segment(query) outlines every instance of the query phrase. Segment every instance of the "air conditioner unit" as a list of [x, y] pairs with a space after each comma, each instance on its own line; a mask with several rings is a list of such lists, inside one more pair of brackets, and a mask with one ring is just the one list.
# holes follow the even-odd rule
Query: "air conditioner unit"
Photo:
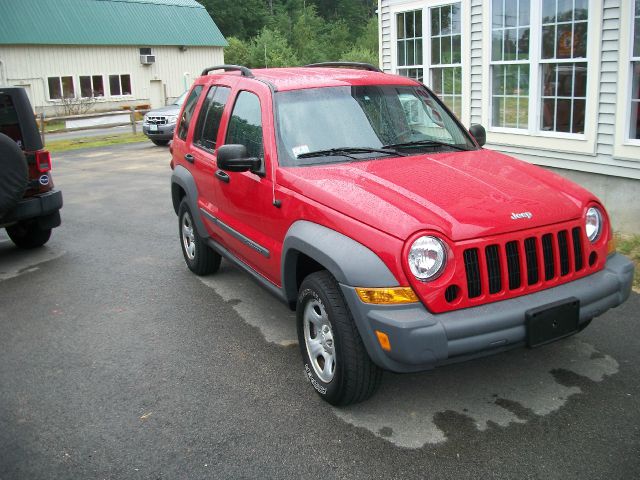
[[155, 55], [140, 55], [140, 60], [141, 64], [147, 65], [155, 63]]

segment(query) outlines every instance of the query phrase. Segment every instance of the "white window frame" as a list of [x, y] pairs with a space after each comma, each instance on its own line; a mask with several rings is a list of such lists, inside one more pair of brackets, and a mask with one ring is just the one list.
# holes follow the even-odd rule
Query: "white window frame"
[[[425, 68], [424, 61], [424, 45], [425, 41], [424, 32], [424, 15], [421, 9], [417, 9], [413, 10], [407, 10], [395, 13], [393, 15], [395, 34], [393, 45], [396, 61], [396, 74], [401, 70], [422, 70], [423, 81], [424, 79], [424, 72]], [[402, 40], [398, 39], [397, 30], [397, 16], [400, 15], [410, 13], [416, 11], [416, 17], [418, 17], [418, 12], [421, 19], [422, 25], [421, 39], [422, 43], [422, 60], [419, 64], [407, 65], [397, 65], [397, 56], [398, 42]], [[406, 42], [405, 44], [405, 57], [406, 55]], [[415, 24], [414, 26], [414, 35], [415, 33]], [[418, 38], [414, 36], [412, 39]], [[415, 53], [415, 46], [414, 51]]]
[[631, 61], [640, 61], [639, 57], [633, 57], [634, 0], [621, 0], [620, 7], [620, 26], [619, 51], [620, 57], [618, 72], [618, 76], [624, 89], [624, 93], [617, 96], [617, 112], [625, 117], [621, 118], [617, 117], [614, 148], [614, 158], [619, 159], [640, 162], [640, 139], [631, 139], [629, 135], [631, 112], [631, 101], [632, 79], [633, 72], [631, 66]]
[[431, 88], [431, 46], [430, 42], [431, 36], [430, 9], [434, 7], [446, 6], [455, 3], [460, 3], [461, 13], [461, 51], [462, 83], [461, 114], [460, 121], [467, 126], [470, 122], [471, 86], [470, 55], [464, 52], [471, 52], [471, 45], [469, 28], [471, 24], [470, 11], [470, 2], [466, 0], [414, 0], [391, 5], [389, 11], [391, 20], [390, 37], [391, 71], [397, 74], [398, 69], [407, 68], [403, 66], [398, 67], [397, 56], [397, 31], [396, 14], [417, 10], [422, 10], [423, 65], [422, 65], [424, 84]]
[[[541, 39], [542, 33], [542, 0], [530, 0], [530, 40], [529, 63], [530, 67], [529, 94], [529, 128], [521, 129], [498, 127], [492, 127], [490, 122], [492, 85], [491, 66], [492, 2], [483, 2], [483, 52], [484, 76], [483, 95], [484, 101], [482, 119], [482, 123], [487, 126], [487, 144], [501, 146], [522, 147], [571, 153], [596, 154], [597, 120], [598, 102], [600, 87], [600, 64], [602, 12], [602, 2], [597, 0], [590, 2], [587, 26], [587, 97], [585, 105], [585, 126], [583, 134], [559, 132], [541, 130], [542, 99], [541, 90], [543, 63], [574, 63], [576, 59], [542, 59]], [[545, 138], [544, 142], [540, 143], [540, 137]]]
[[[103, 99], [107, 97], [106, 85], [105, 80], [105, 75], [101, 73], [97, 73], [95, 74], [79, 74], [78, 77], [79, 94], [79, 98], [93, 98], [97, 100]], [[89, 77], [91, 82], [92, 94], [95, 90], [94, 88], [93, 77], [98, 77], [99, 75], [102, 79], [103, 85], [103, 96], [96, 96], [92, 95], [91, 97], [86, 97], [82, 96], [81, 77]], [[107, 76], [107, 84], [108, 82], [108, 74]]]
[[[133, 86], [132, 75], [129, 73], [110, 73], [106, 75], [107, 83], [109, 90], [109, 98], [128, 98], [133, 96]], [[121, 93], [116, 95], [112, 94], [111, 89], [110, 77], [118, 75], [118, 79]], [[125, 75], [129, 76], [130, 86], [131, 92], [127, 94], [122, 94], [122, 76], [126, 76]]]
[[57, 103], [61, 103], [63, 100], [63, 98], [51, 98], [51, 93], [48, 82], [50, 78], [58, 78], [62, 97], [64, 97], [64, 93], [62, 85], [62, 77], [71, 77], [72, 81], [74, 98], [77, 98], [76, 95], [78, 85], [76, 83], [76, 79], [73, 75], [69, 74], [61, 74], [57, 75], [46, 75], [47, 100], [50, 102]]

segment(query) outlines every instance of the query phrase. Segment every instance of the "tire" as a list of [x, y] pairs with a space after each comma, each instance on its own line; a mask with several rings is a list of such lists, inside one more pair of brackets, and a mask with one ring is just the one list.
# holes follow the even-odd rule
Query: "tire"
[[382, 370], [371, 361], [337, 283], [328, 271], [320, 271], [307, 276], [300, 287], [296, 309], [298, 338], [303, 362], [304, 374], [321, 398], [333, 405], [344, 406], [364, 401], [375, 393], [381, 382]]
[[201, 276], [210, 274], [216, 272], [219, 268], [221, 261], [221, 256], [209, 247], [199, 235], [196, 229], [192, 214], [186, 199], [183, 199], [180, 205], [178, 213], [179, 223], [179, 235], [182, 252], [186, 263], [189, 269], [194, 273]]
[[17, 247], [25, 249], [31, 249], [43, 246], [50, 238], [52, 230], [51, 228], [46, 228], [44, 229], [39, 226], [37, 220], [33, 220], [29, 221], [21, 222], [6, 228], [9, 237]]
[[170, 140], [156, 140], [152, 139], [151, 141], [157, 146], [164, 146], [168, 145], [169, 141]]
[[6, 135], [0, 133], [0, 217], [12, 209], [23, 196], [28, 183], [28, 176], [27, 163], [24, 154], [16, 142]]

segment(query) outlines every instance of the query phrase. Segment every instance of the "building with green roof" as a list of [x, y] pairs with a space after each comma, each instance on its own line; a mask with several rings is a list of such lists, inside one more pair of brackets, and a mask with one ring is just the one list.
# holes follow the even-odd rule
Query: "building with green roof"
[[25, 87], [37, 111], [45, 110], [49, 114], [61, 113], [65, 98], [73, 97], [94, 104], [94, 110], [104, 110], [144, 104], [154, 107], [164, 105], [166, 101], [180, 95], [204, 67], [223, 63], [223, 49], [228, 43], [204, 7], [194, 0], [1, 0], [0, 5], [0, 84], [17, 85]]

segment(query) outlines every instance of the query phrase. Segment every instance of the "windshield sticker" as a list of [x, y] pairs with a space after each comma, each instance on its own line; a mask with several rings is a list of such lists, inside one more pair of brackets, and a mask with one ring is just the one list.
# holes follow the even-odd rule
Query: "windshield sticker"
[[307, 153], [310, 151], [308, 145], [300, 145], [292, 148], [292, 150], [293, 154], [297, 157], [302, 154]]

